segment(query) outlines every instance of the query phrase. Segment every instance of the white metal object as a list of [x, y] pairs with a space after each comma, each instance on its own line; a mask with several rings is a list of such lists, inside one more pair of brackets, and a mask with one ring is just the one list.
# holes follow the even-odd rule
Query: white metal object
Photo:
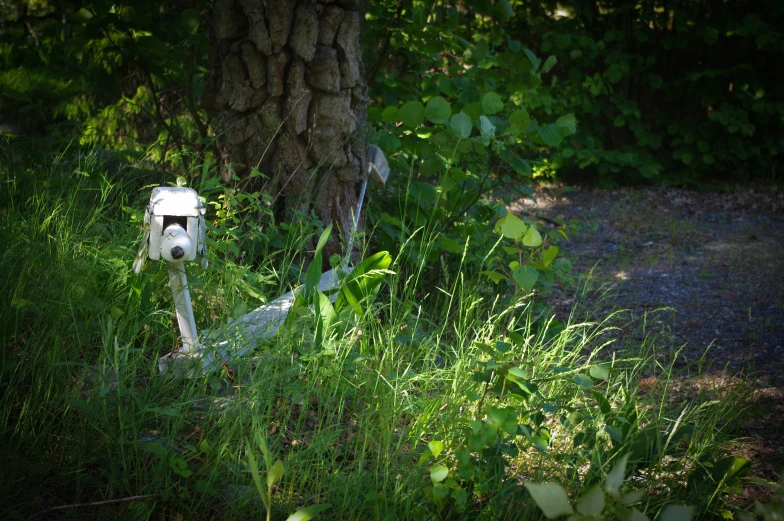
[[[192, 309], [183, 261], [199, 258], [203, 268], [207, 268], [206, 253], [206, 231], [204, 219], [205, 211], [195, 191], [185, 188], [154, 188], [144, 219], [145, 230], [142, 245], [134, 263], [134, 271], [140, 274], [147, 259], [163, 259], [168, 265], [170, 285], [173, 291], [179, 326], [182, 338], [182, 348], [158, 359], [159, 372], [170, 372], [182, 376], [201, 376], [232, 363], [274, 336], [284, 323], [302, 287], [297, 288], [271, 301], [218, 330], [211, 336], [217, 339], [215, 344], [199, 340]], [[353, 268], [347, 267], [353, 245], [353, 236], [356, 232], [365, 195], [368, 179], [381, 186], [386, 183], [390, 170], [383, 152], [372, 144], [368, 149], [368, 178], [363, 182], [354, 216], [352, 234], [349, 239], [345, 271], [350, 272]], [[337, 273], [333, 269], [322, 274], [317, 290], [329, 295], [334, 303], [339, 282]]]
[[359, 219], [367, 187], [368, 179], [372, 179], [376, 185], [384, 186], [388, 178], [390, 171], [388, 163], [382, 150], [378, 147], [374, 145], [369, 145], [367, 150], [368, 156], [368, 175], [362, 184], [358, 200], [357, 206], [354, 213], [353, 228], [348, 242], [344, 266], [348, 266], [353, 248], [354, 237], [358, 228]]
[[184, 263], [180, 261], [168, 262], [168, 269], [169, 282], [173, 293], [177, 318], [179, 327], [181, 333], [182, 347], [180, 351], [184, 353], [189, 354], [198, 348], [198, 335], [185, 273]]
[[201, 257], [206, 257], [205, 231], [204, 216], [205, 210], [194, 189], [180, 187], [157, 187], [153, 189], [147, 210], [150, 215], [149, 258], [156, 261], [163, 255], [165, 260], [169, 260], [167, 253], [172, 253], [171, 247], [164, 251], [167, 246], [175, 246], [164, 241], [165, 232], [173, 225], [178, 225], [185, 232], [193, 247], [182, 256], [174, 260], [188, 261], [195, 260], [197, 255]]
[[200, 258], [202, 267], [206, 269], [206, 232], [204, 218], [205, 210], [195, 190], [189, 188], [173, 187], [155, 187], [144, 215], [144, 234], [143, 241], [134, 263], [134, 272], [140, 274], [148, 258], [154, 260], [163, 259], [167, 265], [170, 286], [173, 294], [178, 324], [181, 335], [182, 345], [180, 352], [189, 355], [198, 350], [199, 342], [185, 270], [184, 262]]
[[[159, 359], [158, 366], [161, 373], [170, 371], [177, 375], [186, 376], [196, 376], [216, 371], [225, 365], [231, 364], [266, 341], [274, 337], [285, 321], [292, 306], [303, 287], [298, 287], [237, 319], [210, 335], [221, 340], [212, 345], [203, 343], [199, 345], [198, 350], [189, 354], [174, 352]], [[333, 269], [323, 273], [317, 288], [321, 293], [328, 293], [338, 288], [339, 282], [338, 275]], [[200, 363], [196, 365], [194, 354], [198, 355]], [[336, 294], [332, 293], [329, 298], [334, 302]], [[353, 268], [348, 268], [345, 272], [350, 273]]]

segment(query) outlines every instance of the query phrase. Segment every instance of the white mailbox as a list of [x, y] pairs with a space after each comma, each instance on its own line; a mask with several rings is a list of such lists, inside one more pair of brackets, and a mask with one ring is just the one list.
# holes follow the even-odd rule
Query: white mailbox
[[173, 187], [155, 187], [153, 191], [144, 216], [144, 224], [145, 232], [142, 244], [134, 266], [134, 271], [139, 274], [147, 259], [157, 260], [162, 259], [169, 262], [192, 261], [198, 257], [202, 268], [207, 268], [206, 249], [206, 227], [204, 221], [205, 209], [195, 190], [189, 188]]
[[[182, 346], [178, 351], [186, 356], [199, 350], [199, 342], [184, 265], [184, 261], [199, 259], [202, 268], [207, 268], [206, 247], [206, 229], [204, 217], [205, 209], [194, 189], [179, 187], [155, 187], [152, 192], [144, 217], [144, 234], [141, 246], [134, 262], [133, 270], [139, 275], [148, 259], [163, 260], [167, 263], [170, 284], [173, 294], [177, 318], [181, 334]], [[159, 367], [166, 367], [166, 361], [159, 361]]]

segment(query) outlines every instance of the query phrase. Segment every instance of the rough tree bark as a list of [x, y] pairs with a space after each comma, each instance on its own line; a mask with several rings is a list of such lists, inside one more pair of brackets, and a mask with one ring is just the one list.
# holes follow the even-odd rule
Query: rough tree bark
[[[277, 197], [283, 220], [289, 220], [296, 210], [308, 213], [312, 208], [321, 220], [338, 225], [345, 237], [352, 225], [352, 215], [357, 203], [359, 187], [366, 174], [366, 140], [364, 129], [368, 98], [360, 44], [365, 4], [362, 0], [215, 0], [209, 19], [211, 77], [208, 106], [223, 164], [224, 180], [233, 171], [241, 176], [254, 167], [272, 179], [265, 189]], [[329, 249], [332, 254], [340, 249], [336, 240]]]

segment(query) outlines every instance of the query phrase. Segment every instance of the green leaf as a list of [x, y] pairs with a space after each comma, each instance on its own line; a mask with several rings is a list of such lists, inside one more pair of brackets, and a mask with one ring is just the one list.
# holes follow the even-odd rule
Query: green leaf
[[471, 119], [465, 112], [461, 112], [452, 116], [450, 122], [450, 129], [460, 138], [466, 139], [470, 137], [472, 132], [473, 126]]
[[537, 130], [538, 134], [545, 144], [551, 147], [556, 147], [560, 145], [563, 139], [563, 135], [560, 127], [556, 124], [551, 124], [544, 126], [540, 126]]
[[625, 476], [627, 462], [629, 458], [629, 454], [625, 454], [616, 464], [607, 476], [605, 483], [606, 490], [616, 498], [620, 498], [620, 489], [623, 483]]
[[556, 64], [557, 63], [557, 59], [555, 55], [550, 55], [545, 62], [542, 67], [542, 72], [546, 73], [550, 71]]
[[442, 193], [446, 193], [454, 189], [456, 185], [453, 179], [447, 174], [441, 177], [439, 181], [439, 185], [442, 189]]
[[268, 487], [272, 486], [279, 482], [283, 475], [285, 469], [283, 464], [281, 460], [277, 460], [269, 470], [267, 478], [267, 483]]
[[543, 241], [540, 234], [534, 225], [529, 226], [522, 239], [522, 241], [525, 246], [535, 248], [541, 245]]
[[420, 175], [427, 177], [433, 176], [435, 174], [440, 171], [443, 166], [442, 160], [437, 157], [433, 156], [423, 160], [419, 167], [419, 171]]
[[467, 177], [466, 173], [460, 168], [453, 167], [448, 170], [447, 175], [452, 178], [456, 182], [464, 182]]
[[428, 121], [435, 124], [443, 124], [450, 120], [449, 119], [451, 114], [451, 108], [450, 103], [440, 96], [435, 96], [437, 97], [430, 98], [427, 103], [424, 114]]
[[428, 443], [428, 447], [434, 458], [436, 458], [440, 455], [444, 448], [444, 443], [441, 441], [437, 441], [435, 440]]
[[631, 508], [631, 514], [629, 520], [630, 521], [649, 521], [649, 519], [646, 515], [635, 508]]
[[430, 476], [433, 483], [439, 483], [443, 481], [448, 475], [449, 471], [447, 467], [442, 465], [437, 465], [432, 467]]
[[390, 123], [394, 123], [398, 118], [398, 113], [399, 111], [397, 107], [391, 106], [386, 108], [385, 108], [381, 114], [381, 118], [383, 122]]
[[485, 276], [489, 279], [496, 284], [503, 280], [504, 280], [505, 276], [503, 274], [493, 270], [485, 270], [480, 273]]
[[483, 144], [488, 145], [490, 140], [495, 137], [495, 127], [486, 116], [482, 115], [479, 117], [480, 125], [480, 132], [482, 139]]
[[415, 101], [411, 101], [404, 104], [398, 111], [398, 116], [401, 122], [408, 127], [415, 128], [420, 126], [424, 121], [424, 117], [425, 109], [421, 102]]
[[409, 191], [409, 195], [413, 201], [434, 202], [438, 199], [438, 193], [433, 185], [420, 181], [415, 181], [410, 184]]
[[380, 285], [388, 272], [387, 269], [391, 263], [392, 258], [387, 251], [381, 251], [361, 261], [344, 280], [341, 286], [334, 305], [335, 312], [339, 315], [343, 309], [348, 307], [358, 315], [362, 314], [362, 302], [373, 294]]
[[623, 72], [621, 68], [618, 64], [612, 64], [606, 72], [606, 76], [611, 83], [617, 83], [621, 80], [623, 76]]
[[545, 267], [549, 266], [556, 257], [559, 251], [558, 247], [551, 246], [542, 254], [542, 261]]
[[84, 23], [88, 21], [93, 18], [93, 14], [86, 8], [82, 7], [77, 11], [71, 14], [71, 18], [78, 23]]
[[590, 375], [597, 379], [603, 380], [607, 380], [609, 377], [609, 364], [598, 364], [591, 367], [589, 371]]
[[249, 449], [246, 449], [246, 457], [248, 460], [248, 465], [253, 481], [262, 500], [265, 506], [269, 509], [269, 500], [266, 489], [262, 485], [258, 465], [254, 455]]
[[530, 266], [525, 265], [519, 267], [513, 271], [513, 278], [524, 291], [529, 292], [532, 290], [538, 279], [539, 275], [536, 269]]
[[526, 161], [518, 156], [517, 156], [512, 160], [512, 165], [516, 173], [522, 176], [530, 177], [532, 173], [531, 165]]
[[572, 135], [576, 133], [577, 127], [577, 122], [574, 114], [569, 113], [560, 117], [556, 120], [556, 124], [564, 131], [565, 135]]
[[198, 447], [199, 451], [205, 454], [210, 455], [214, 453], [214, 449], [210, 446], [206, 439], [203, 439], [199, 442]]
[[486, 93], [485, 94], [481, 101], [483, 113], [487, 115], [492, 115], [503, 110], [503, 102], [497, 93], [491, 91]]
[[591, 388], [593, 386], [593, 382], [591, 378], [586, 375], [579, 374], [574, 377], [574, 381], [581, 387], [586, 390]]
[[584, 495], [581, 498], [576, 505], [576, 510], [581, 514], [591, 516], [601, 514], [605, 506], [605, 495], [600, 484], [598, 484], [593, 487]]
[[322, 276], [321, 268], [322, 264], [322, 255], [321, 251], [318, 251], [308, 266], [305, 277], [305, 285], [303, 297], [308, 303], [311, 300], [317, 288]]
[[612, 425], [605, 425], [605, 432], [607, 432], [613, 440], [619, 443], [623, 443], [623, 434], [620, 428], [616, 427]]
[[531, 71], [533, 73], [535, 73], [539, 67], [539, 66], [541, 62], [531, 50], [525, 47], [524, 51], [526, 55], [531, 63], [533, 67]]
[[562, 515], [572, 514], [573, 511], [565, 491], [558, 484], [548, 484], [526, 483], [525, 486], [531, 496], [547, 518], [552, 519]]
[[140, 412], [147, 412], [152, 413], [157, 416], [161, 416], [180, 417], [181, 413], [177, 410], [171, 407], [165, 407], [161, 408], [153, 407], [146, 407]]
[[711, 27], [712, 28], [706, 28], [704, 32], [704, 40], [706, 44], [710, 45], [714, 44], [717, 40], [720, 32], [716, 29]]
[[332, 223], [330, 222], [322, 233], [317, 244], [315, 252], [320, 253], [323, 249], [330, 237], [331, 232], [332, 228]]
[[679, 505], [667, 505], [662, 511], [657, 521], [690, 521], [693, 515], [693, 508], [689, 506]]
[[445, 77], [440, 78], [437, 84], [440, 91], [448, 96], [453, 97], [458, 94], [458, 90], [455, 85], [452, 79]]
[[502, 21], [509, 21], [514, 14], [513, 8], [508, 0], [500, 0], [495, 4], [494, 9], [498, 16]]
[[468, 104], [464, 106], [462, 111], [466, 113], [472, 120], [478, 120], [482, 113], [482, 107], [480, 102], [476, 101]]
[[456, 241], [444, 235], [440, 235], [438, 239], [438, 244], [441, 249], [450, 253], [458, 254], [463, 252], [463, 247]]
[[523, 109], [518, 109], [509, 114], [509, 121], [510, 125], [518, 125], [522, 127], [527, 126], [530, 121], [530, 117], [527, 111]]
[[391, 154], [399, 149], [401, 145], [401, 142], [399, 138], [393, 134], [386, 132], [382, 132], [377, 135], [376, 141], [378, 146], [382, 148], [387, 154]]
[[513, 376], [521, 379], [526, 380], [529, 378], [529, 373], [525, 370], [517, 367], [513, 367], [509, 369], [508, 373]]
[[500, 231], [503, 236], [508, 238], [517, 240], [525, 233], [528, 226], [514, 214], [510, 212], [504, 217], [500, 227]]
[[332, 506], [329, 502], [324, 504], [320, 504], [308, 506], [301, 509], [292, 514], [288, 517], [286, 521], [308, 521], [323, 511], [328, 510]]
[[609, 402], [606, 397], [599, 392], [593, 389], [592, 393], [597, 401], [597, 403], [601, 411], [604, 415], [608, 415], [612, 413], [612, 408]]
[[198, 10], [194, 9], [184, 9], [177, 18], [177, 25], [185, 34], [192, 35], [196, 34], [198, 32], [200, 21], [200, 14]]
[[314, 298], [314, 309], [316, 320], [314, 344], [317, 349], [321, 348], [331, 326], [337, 319], [337, 315], [329, 298], [325, 294], [320, 291], [316, 291]]
[[436, 501], [442, 499], [448, 495], [450, 490], [448, 487], [440, 483], [435, 483], [433, 487], [433, 496]]

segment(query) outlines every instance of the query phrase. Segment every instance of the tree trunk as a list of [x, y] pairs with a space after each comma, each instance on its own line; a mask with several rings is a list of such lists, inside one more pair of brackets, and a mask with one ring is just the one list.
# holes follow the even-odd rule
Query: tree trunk
[[[256, 168], [271, 180], [264, 189], [275, 196], [281, 219], [289, 221], [297, 210], [309, 214], [311, 208], [324, 223], [335, 222], [345, 238], [352, 228], [352, 216], [357, 204], [359, 188], [366, 175], [366, 136], [365, 127], [368, 97], [360, 44], [365, 5], [363, 0], [215, 0], [210, 16], [211, 76], [207, 105], [221, 156], [224, 180], [229, 181], [232, 171], [241, 177]], [[340, 252], [336, 240], [328, 252]]]

